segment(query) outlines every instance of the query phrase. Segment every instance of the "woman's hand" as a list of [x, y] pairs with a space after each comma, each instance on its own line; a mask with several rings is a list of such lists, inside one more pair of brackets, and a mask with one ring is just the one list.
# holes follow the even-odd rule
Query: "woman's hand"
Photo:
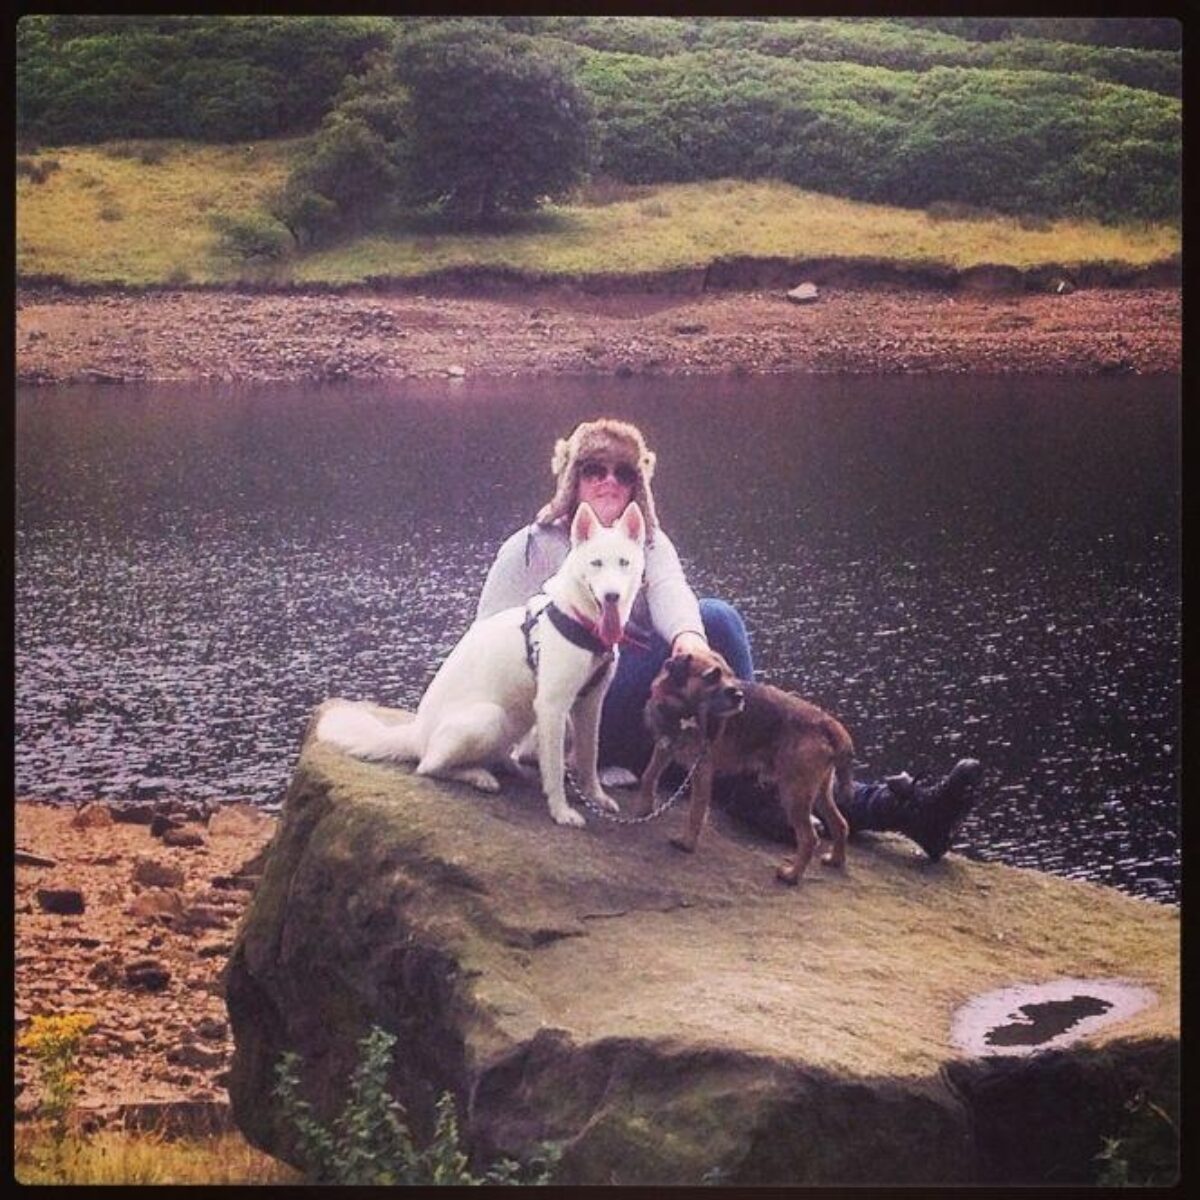
[[702, 652], [709, 648], [709, 644], [703, 635], [690, 631], [685, 631], [676, 636], [672, 643], [671, 650], [671, 656]]

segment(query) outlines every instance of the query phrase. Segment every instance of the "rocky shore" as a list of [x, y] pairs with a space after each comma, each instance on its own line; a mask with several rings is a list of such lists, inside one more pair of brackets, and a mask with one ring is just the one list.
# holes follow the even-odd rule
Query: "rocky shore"
[[1065, 282], [1036, 292], [984, 273], [943, 288], [821, 285], [810, 303], [790, 303], [784, 285], [751, 291], [592, 289], [541, 286], [511, 287], [473, 295], [368, 290], [285, 292], [242, 290], [73, 290], [54, 285], [22, 286], [17, 291], [16, 352], [18, 382], [30, 384], [201, 381], [227, 382], [490, 377], [567, 374], [746, 373], [758, 372], [1161, 373], [1181, 369], [1181, 293], [1178, 286], [1075, 287]]
[[[230, 1127], [225, 1079], [232, 1045], [221, 980], [236, 926], [257, 883], [261, 854], [278, 822], [247, 805], [202, 806], [171, 801], [82, 806], [17, 801], [15, 823], [15, 1031], [19, 1037], [33, 1016], [85, 1012], [96, 1018], [78, 1059], [82, 1078], [78, 1109], [85, 1127], [167, 1128], [197, 1134]], [[36, 1066], [20, 1048], [14, 1065], [17, 1120], [36, 1113], [39, 1098]]]

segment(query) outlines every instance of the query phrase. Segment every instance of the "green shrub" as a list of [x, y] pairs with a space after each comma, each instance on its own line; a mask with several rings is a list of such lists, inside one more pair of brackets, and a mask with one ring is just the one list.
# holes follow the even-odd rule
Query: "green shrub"
[[438, 1101], [435, 1130], [427, 1146], [417, 1147], [408, 1129], [403, 1108], [390, 1094], [387, 1087], [395, 1036], [375, 1026], [359, 1042], [359, 1061], [351, 1077], [346, 1104], [330, 1127], [323, 1126], [314, 1116], [311, 1104], [299, 1097], [299, 1055], [285, 1052], [276, 1066], [275, 1096], [294, 1136], [294, 1151], [307, 1177], [314, 1183], [348, 1186], [359, 1185], [389, 1186], [546, 1184], [557, 1156], [549, 1152], [525, 1170], [510, 1160], [502, 1160], [477, 1177], [470, 1171], [466, 1154], [462, 1151], [453, 1096], [445, 1092]]
[[1180, 214], [1180, 105], [1176, 99], [1078, 76], [1037, 71], [937, 67], [923, 72], [889, 70], [840, 62], [793, 61], [759, 54], [703, 51], [661, 58], [588, 51], [578, 71], [597, 113], [595, 170], [637, 183], [683, 182], [706, 178], [772, 176], [808, 189], [870, 201], [924, 208], [938, 201], [989, 207], [997, 211], [1126, 220], [1173, 220]]
[[144, 17], [34, 15], [17, 24], [17, 130], [21, 143], [181, 136], [229, 140], [318, 127], [306, 154], [270, 209], [302, 245], [390, 218], [396, 206], [434, 207], [476, 219], [536, 206], [575, 187], [587, 169], [634, 187], [715, 178], [773, 178], [847, 198], [924, 208], [945, 202], [1034, 217], [1093, 217], [1108, 221], [1177, 220], [1181, 210], [1181, 59], [1178, 23], [1159, 19], [986, 18], [771, 18], [540, 16], [472, 18]]
[[315, 16], [102, 16], [30, 14], [18, 21], [16, 39], [16, 125], [20, 134], [54, 144], [102, 141], [117, 138], [176, 137], [221, 141], [271, 137], [317, 126], [347, 76], [363, 68], [370, 56], [391, 46], [395, 25], [387, 18]]
[[1129, 1186], [1172, 1186], [1178, 1182], [1180, 1146], [1177, 1097], [1159, 1103], [1140, 1090], [1125, 1106], [1125, 1117], [1115, 1135], [1104, 1138], [1102, 1148], [1095, 1158], [1098, 1164], [1096, 1185], [1108, 1187]]
[[16, 159], [16, 174], [18, 178], [27, 178], [34, 183], [43, 183], [53, 173], [61, 169], [61, 163], [55, 158], [35, 158], [20, 154]]
[[376, 61], [364, 75], [345, 81], [333, 110], [326, 116], [316, 134], [306, 143], [284, 185], [267, 198], [268, 211], [289, 230], [298, 245], [316, 244], [346, 230], [364, 227], [395, 202], [407, 153], [406, 96], [397, 84], [389, 63]]
[[488, 223], [502, 210], [530, 210], [546, 199], [563, 195], [581, 179], [589, 163], [590, 105], [573, 72], [569, 59], [533, 37], [498, 30], [484, 40], [471, 22], [449, 22], [443, 27], [416, 30], [396, 43], [396, 72], [407, 93], [405, 194], [410, 203], [434, 204]]
[[218, 234], [219, 246], [224, 253], [242, 261], [274, 261], [284, 257], [289, 247], [288, 233], [271, 217], [258, 214], [231, 216], [227, 214], [217, 214], [209, 218], [210, 224]]
[[169, 148], [161, 142], [151, 142], [127, 140], [110, 143], [106, 148], [107, 153], [115, 158], [132, 159], [144, 165], [158, 165], [165, 161], [169, 154]]

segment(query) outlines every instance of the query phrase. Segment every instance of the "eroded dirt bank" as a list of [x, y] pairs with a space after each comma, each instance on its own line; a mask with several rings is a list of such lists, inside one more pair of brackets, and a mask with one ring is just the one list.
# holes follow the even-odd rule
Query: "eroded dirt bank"
[[17, 293], [16, 356], [19, 383], [224, 380], [230, 382], [576, 374], [798, 372], [1154, 373], [1179, 371], [1181, 355], [1181, 293], [1179, 287], [1102, 287], [1042, 292], [994, 290], [980, 285], [945, 290], [822, 286], [815, 303], [790, 304], [782, 287], [752, 291], [649, 292], [520, 287], [482, 297], [363, 290], [271, 293], [239, 291], [76, 292], [53, 286], [22, 287]]

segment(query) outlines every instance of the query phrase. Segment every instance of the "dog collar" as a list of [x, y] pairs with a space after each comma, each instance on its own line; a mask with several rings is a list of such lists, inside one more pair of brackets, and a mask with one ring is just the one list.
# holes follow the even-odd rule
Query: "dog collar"
[[536, 677], [538, 660], [538, 647], [532, 636], [533, 630], [542, 615], [546, 615], [557, 630], [572, 643], [598, 656], [601, 660], [578, 694], [582, 698], [596, 687], [612, 663], [613, 651], [584, 624], [565, 614], [550, 601], [536, 609], [532, 600], [526, 607], [526, 615], [521, 627], [526, 649], [526, 662]]
[[610, 647], [597, 634], [594, 626], [578, 616], [566, 614], [551, 601], [543, 610], [551, 623], [565, 638], [577, 646], [597, 655], [609, 654]]

